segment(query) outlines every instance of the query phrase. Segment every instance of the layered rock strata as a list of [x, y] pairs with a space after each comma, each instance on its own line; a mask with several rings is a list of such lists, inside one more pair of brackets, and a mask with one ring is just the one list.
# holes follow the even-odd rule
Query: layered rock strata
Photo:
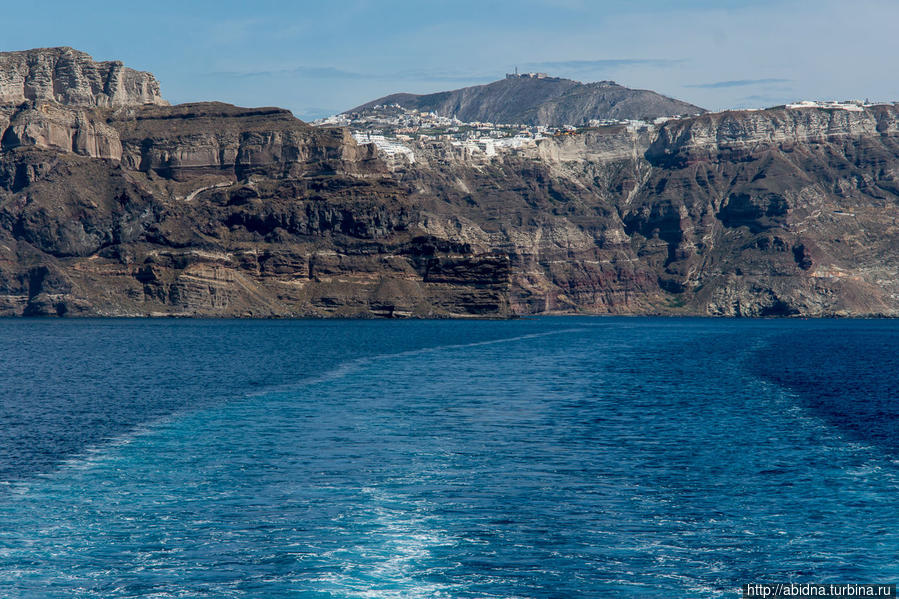
[[70, 106], [103, 107], [131, 106], [148, 104], [163, 105], [167, 104], [160, 95], [160, 86], [152, 74], [127, 68], [119, 61], [95, 62], [88, 54], [66, 47], [0, 53], [0, 104], [19, 104], [26, 101], [51, 101]]
[[373, 145], [358, 145], [344, 128], [313, 128], [277, 108], [246, 109], [212, 102], [168, 107], [159, 103], [116, 105], [76, 100], [60, 91], [53, 97], [28, 98], [0, 109], [0, 315], [212, 316], [485, 317], [556, 313], [764, 316], [897, 315], [899, 311], [899, 109], [883, 105], [854, 112], [811, 108], [709, 114], [667, 122], [659, 130], [607, 127], [543, 140], [520, 151], [475, 159], [438, 142], [415, 146], [415, 163], [387, 163]]

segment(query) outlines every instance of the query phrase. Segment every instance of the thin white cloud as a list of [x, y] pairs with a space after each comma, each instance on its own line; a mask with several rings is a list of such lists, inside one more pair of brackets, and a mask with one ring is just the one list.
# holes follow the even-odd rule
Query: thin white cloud
[[776, 78], [763, 78], [761, 79], [729, 80], [698, 84], [690, 84], [683, 86], [688, 88], [705, 89], [718, 89], [764, 85], [776, 83], [789, 83], [792, 79]]

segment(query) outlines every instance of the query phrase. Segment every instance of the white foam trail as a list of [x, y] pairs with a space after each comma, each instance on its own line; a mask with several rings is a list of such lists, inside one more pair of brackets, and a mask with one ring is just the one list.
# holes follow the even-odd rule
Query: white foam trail
[[146, 423], [141, 424], [120, 434], [94, 444], [90, 445], [60, 461], [50, 470], [38, 473], [30, 479], [6, 481], [0, 481], [0, 491], [7, 490], [11, 495], [22, 496], [27, 494], [37, 480], [45, 480], [55, 478], [62, 473], [88, 470], [100, 464], [105, 463], [114, 458], [115, 451], [143, 437], [154, 434], [162, 427], [175, 421], [179, 414], [170, 414]]
[[294, 382], [251, 392], [245, 397], [257, 397], [274, 393], [279, 393], [293, 391], [310, 385], [337, 380], [376, 362], [397, 358], [411, 357], [430, 354], [459, 349], [500, 344], [567, 333], [587, 331], [582, 328], [570, 328], [498, 339], [460, 344], [450, 344], [391, 353], [378, 354], [351, 360], [321, 374]]
[[[364, 543], [339, 553], [350, 552], [342, 559], [351, 561], [355, 569], [344, 574], [338, 566], [331, 572], [314, 580], [322, 592], [337, 593], [341, 596], [371, 599], [426, 599], [449, 598], [460, 585], [424, 581], [419, 578], [423, 570], [421, 563], [431, 558], [433, 549], [440, 546], [453, 545], [457, 542], [441, 530], [436, 530], [428, 526], [426, 513], [422, 513], [422, 505], [410, 505], [400, 497], [395, 497], [380, 489], [367, 487], [360, 490], [366, 498], [365, 503], [372, 506], [370, 512], [374, 516], [369, 522], [375, 526], [368, 540], [378, 540], [378, 544]], [[333, 554], [332, 559], [341, 557]]]
[[[366, 366], [378, 361], [396, 358], [408, 357], [465, 348], [492, 345], [573, 332], [586, 331], [584, 327], [579, 327], [462, 344], [450, 344], [393, 353], [380, 354], [351, 360], [321, 374], [288, 384], [251, 392], [244, 395], [243, 399], [277, 393], [290, 392], [311, 385], [338, 380]], [[139, 438], [155, 433], [161, 428], [204, 408], [186, 409], [143, 423], [120, 434], [84, 448], [60, 462], [51, 470], [38, 474], [38, 478], [54, 477], [59, 472], [90, 469], [96, 465], [109, 459], [116, 449], [130, 443]], [[0, 481], [0, 492], [6, 490], [15, 495], [25, 495], [31, 486], [28, 480], [14, 480], [12, 481]]]

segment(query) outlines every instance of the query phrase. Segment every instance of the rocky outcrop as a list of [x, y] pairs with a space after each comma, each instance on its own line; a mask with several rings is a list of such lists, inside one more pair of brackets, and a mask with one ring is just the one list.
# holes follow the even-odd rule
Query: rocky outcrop
[[314, 129], [293, 117], [289, 111], [275, 108], [244, 109], [220, 103], [200, 103], [161, 108], [131, 108], [115, 110], [108, 118], [108, 123], [120, 133], [123, 147], [123, 162], [128, 168], [175, 177], [190, 173], [230, 171], [238, 180], [254, 175], [282, 177], [298, 177], [318, 173], [346, 172], [378, 163], [374, 148], [357, 146], [348, 132], [342, 129]]
[[21, 106], [4, 118], [0, 118], [0, 126], [3, 130], [0, 140], [0, 150], [8, 150], [19, 147], [32, 147], [70, 152], [90, 157], [117, 160], [121, 160], [122, 148], [118, 132], [113, 128], [107, 125], [103, 118], [92, 111], [66, 108], [50, 103], [33, 103], [29, 102]]
[[88, 54], [67, 47], [34, 49], [26, 51], [0, 53], [0, 104], [20, 104], [27, 101], [50, 101], [69, 106], [92, 107], [112, 107], [150, 104], [157, 105], [166, 105], [160, 94], [159, 84], [152, 74], [127, 68], [119, 61], [95, 62]]
[[477, 121], [550, 126], [581, 125], [593, 120], [615, 119], [620, 120], [649, 118], [702, 113], [703, 109], [685, 102], [673, 99], [648, 90], [635, 90], [607, 81], [586, 84], [556, 77], [534, 78], [506, 78], [489, 84], [424, 95], [393, 94], [362, 105], [346, 112], [363, 112], [375, 106], [397, 104], [405, 108], [432, 111], [447, 117], [454, 117], [467, 122]]
[[647, 158], [655, 164], [683, 164], [691, 161], [719, 159], [738, 160], [742, 157], [774, 148], [790, 149], [798, 145], [864, 137], [892, 136], [899, 134], [899, 125], [894, 107], [884, 105], [856, 111], [837, 109], [805, 108], [712, 113], [691, 119], [669, 121], [664, 125], [647, 153]]

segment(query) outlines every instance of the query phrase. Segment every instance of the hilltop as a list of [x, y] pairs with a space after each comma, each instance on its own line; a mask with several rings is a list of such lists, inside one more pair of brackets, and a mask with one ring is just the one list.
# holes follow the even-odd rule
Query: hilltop
[[630, 89], [610, 81], [583, 83], [567, 79], [529, 74], [520, 76], [510, 75], [504, 79], [488, 84], [423, 95], [401, 93], [389, 95], [364, 104], [346, 113], [364, 112], [376, 106], [396, 104], [404, 108], [431, 112], [469, 122], [475, 121], [548, 126], [582, 125], [594, 120], [654, 119], [659, 117], [704, 113], [704, 109], [682, 101], [670, 98], [649, 90]]

